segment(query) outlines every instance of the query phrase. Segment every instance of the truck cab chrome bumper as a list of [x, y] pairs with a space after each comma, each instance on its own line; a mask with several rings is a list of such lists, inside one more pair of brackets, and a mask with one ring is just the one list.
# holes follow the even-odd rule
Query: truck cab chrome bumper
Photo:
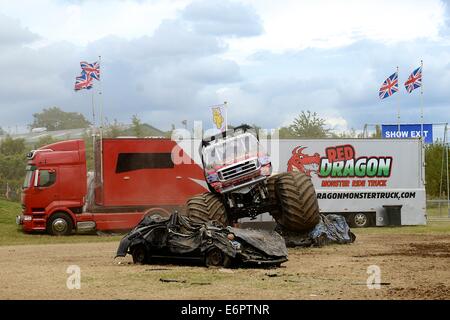
[[236, 185], [237, 186], [230, 186], [223, 189], [222, 192], [223, 194], [231, 192], [241, 188], [250, 186], [254, 184], [256, 184], [265, 180], [266, 178], [266, 176], [260, 176], [258, 177], [250, 180], [244, 183]]

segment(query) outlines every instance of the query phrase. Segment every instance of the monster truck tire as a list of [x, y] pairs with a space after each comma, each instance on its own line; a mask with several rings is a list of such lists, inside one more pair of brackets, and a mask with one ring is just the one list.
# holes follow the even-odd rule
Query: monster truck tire
[[279, 201], [276, 192], [275, 188], [275, 184], [280, 174], [276, 174], [271, 176], [267, 179], [267, 187], [269, 199], [271, 206], [270, 214], [272, 215], [275, 220], [279, 220], [281, 217], [281, 209], [279, 205]]
[[219, 196], [212, 193], [202, 193], [204, 194], [197, 195], [191, 198], [187, 201], [187, 216], [192, 220], [196, 222], [203, 222], [216, 221], [224, 226], [228, 226], [228, 220], [227, 216], [226, 209]]
[[288, 230], [296, 232], [304, 231], [312, 229], [320, 220], [318, 203], [314, 187], [312, 183], [311, 178], [303, 173], [297, 172], [287, 172], [279, 175], [276, 181], [275, 186], [281, 209], [282, 215], [277, 221], [281, 226]]

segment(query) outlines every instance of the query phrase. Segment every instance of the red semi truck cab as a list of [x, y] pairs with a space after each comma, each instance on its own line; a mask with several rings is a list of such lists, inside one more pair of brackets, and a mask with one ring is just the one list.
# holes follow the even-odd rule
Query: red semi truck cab
[[[22, 194], [22, 215], [17, 217], [17, 223], [22, 225], [25, 232], [42, 231], [58, 235], [71, 234], [73, 230], [80, 231], [97, 230], [101, 231], [112, 230], [128, 230], [135, 226], [142, 218], [144, 214], [153, 214], [168, 215], [174, 210], [183, 210], [186, 199], [195, 194], [206, 191], [206, 185], [201, 167], [184, 154], [180, 154], [179, 148], [175, 148], [176, 142], [163, 138], [118, 138], [97, 140], [95, 149], [94, 174], [88, 175], [87, 170], [85, 145], [83, 140], [71, 140], [54, 143], [32, 151], [27, 156], [28, 160]], [[172, 154], [174, 149], [185, 160], [180, 164], [173, 160]]]

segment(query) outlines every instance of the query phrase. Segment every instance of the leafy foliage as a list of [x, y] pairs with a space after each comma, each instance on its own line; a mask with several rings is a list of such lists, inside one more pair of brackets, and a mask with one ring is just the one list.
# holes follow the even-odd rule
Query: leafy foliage
[[319, 117], [317, 113], [308, 110], [306, 111], [301, 111], [298, 117], [294, 119], [292, 124], [287, 127], [280, 128], [279, 134], [281, 139], [304, 138], [325, 138], [330, 136], [332, 130], [325, 128], [325, 119]]
[[[8, 193], [8, 197], [14, 200], [19, 200], [21, 188], [25, 172], [24, 168], [26, 163], [25, 148], [25, 139], [14, 139], [7, 135], [2, 141], [0, 145], [0, 187], [3, 196]], [[9, 192], [6, 193], [7, 188]]]
[[[447, 158], [445, 154], [445, 145], [441, 143], [434, 143], [436, 144], [427, 145], [425, 150], [426, 168], [426, 187], [427, 195], [436, 198], [442, 198], [446, 197], [447, 193], [446, 171], [449, 168], [446, 168], [447, 162]], [[441, 180], [442, 182], [442, 190], [441, 187]]]
[[25, 148], [25, 140], [23, 139], [14, 139], [10, 136], [8, 134], [2, 141], [0, 145], [0, 154], [5, 155], [3, 156], [8, 156], [20, 154], [24, 154], [26, 149]]
[[52, 108], [45, 109], [41, 112], [33, 114], [34, 119], [33, 123], [29, 125], [30, 129], [44, 127], [49, 131], [60, 130], [74, 129], [81, 128], [86, 128], [91, 124], [86, 119], [81, 113], [73, 112], [66, 112], [57, 107], [50, 107]]
[[43, 146], [44, 146], [57, 142], [58, 140], [53, 138], [51, 135], [45, 135], [38, 139], [34, 146], [34, 149], [37, 149]]

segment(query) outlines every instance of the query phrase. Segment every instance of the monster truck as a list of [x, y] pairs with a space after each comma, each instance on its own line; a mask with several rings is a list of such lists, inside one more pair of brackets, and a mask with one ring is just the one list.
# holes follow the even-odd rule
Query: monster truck
[[270, 158], [259, 143], [258, 136], [251, 127], [243, 125], [202, 140], [200, 151], [206, 181], [210, 192], [204, 193], [190, 198], [187, 202], [187, 215], [194, 221], [205, 222], [214, 220], [224, 225], [229, 225], [244, 217], [254, 218], [261, 213], [269, 212], [274, 218], [280, 227], [288, 231], [298, 232], [310, 230], [319, 222], [319, 215], [318, 204], [314, 188], [310, 177], [300, 172], [288, 172], [272, 175], [272, 167]]

